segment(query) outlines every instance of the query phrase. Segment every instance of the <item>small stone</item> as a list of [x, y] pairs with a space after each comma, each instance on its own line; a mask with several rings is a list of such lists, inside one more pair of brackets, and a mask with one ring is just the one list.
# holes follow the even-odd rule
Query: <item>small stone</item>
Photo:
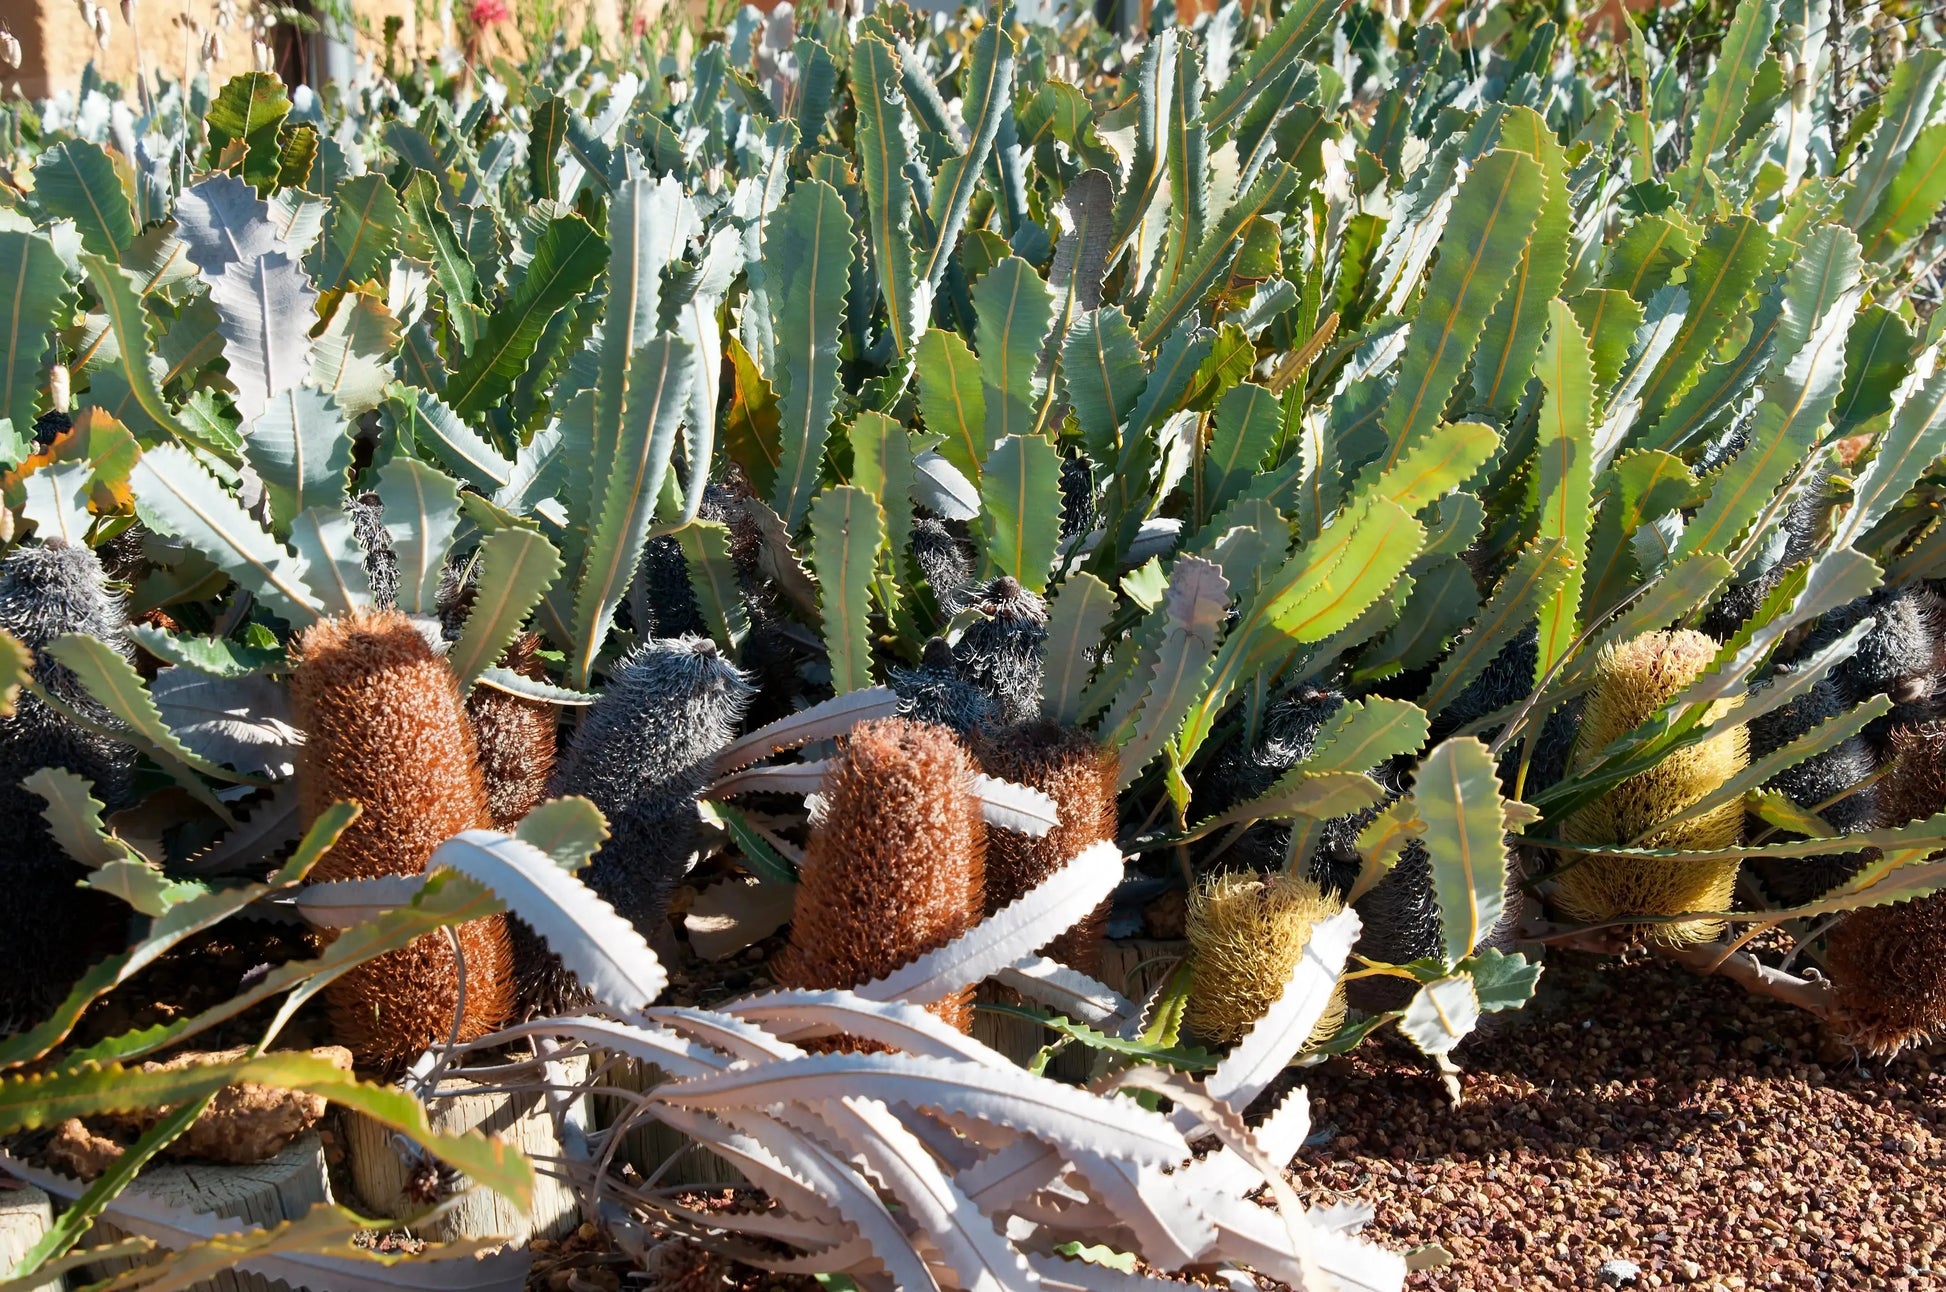
[[1612, 1259], [1602, 1263], [1597, 1270], [1597, 1277], [1603, 1285], [1610, 1287], [1618, 1287], [1635, 1284], [1642, 1272], [1638, 1263], [1623, 1259]]

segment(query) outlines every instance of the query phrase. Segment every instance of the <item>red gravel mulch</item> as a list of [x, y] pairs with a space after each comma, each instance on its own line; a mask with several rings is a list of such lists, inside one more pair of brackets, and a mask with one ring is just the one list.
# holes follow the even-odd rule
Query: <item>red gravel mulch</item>
[[1908, 1052], [1889, 1064], [1875, 1063], [1825, 1039], [1812, 1016], [1659, 962], [1621, 963], [1556, 953], [1533, 1003], [1458, 1051], [1465, 1100], [1454, 1108], [1428, 1064], [1395, 1036], [1307, 1073], [1314, 1104], [1314, 1137], [1294, 1167], [1294, 1180], [1318, 1202], [1349, 1196], [1376, 1206], [1369, 1236], [1399, 1250], [1437, 1242], [1453, 1254], [1452, 1264], [1412, 1275], [1411, 1287], [1455, 1290], [1634, 1288], [1946, 1289], [1946, 1046]]

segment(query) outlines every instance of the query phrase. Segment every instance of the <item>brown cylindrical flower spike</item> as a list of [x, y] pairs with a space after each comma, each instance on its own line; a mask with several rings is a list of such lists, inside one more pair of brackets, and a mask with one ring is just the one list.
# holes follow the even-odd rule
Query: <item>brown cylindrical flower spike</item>
[[[554, 708], [545, 702], [527, 699], [489, 686], [478, 686], [466, 700], [466, 711], [472, 723], [493, 828], [509, 832], [544, 797], [557, 757], [557, 726]], [[530, 631], [517, 639], [503, 657], [502, 666], [533, 680], [546, 680], [546, 670], [537, 656], [540, 638]]]
[[[800, 875], [790, 939], [774, 968], [779, 985], [802, 988], [850, 988], [879, 978], [970, 930], [982, 917], [985, 881], [985, 825], [971, 788], [976, 769], [968, 752], [948, 730], [900, 718], [861, 724], [849, 736], [824, 777], [821, 811], [815, 820]], [[933, 1011], [963, 1031], [971, 1027], [970, 991], [934, 1004]]]
[[[980, 760], [989, 774], [1045, 792], [1057, 806], [1058, 824], [1041, 838], [995, 827], [988, 832], [985, 911], [990, 914], [1011, 903], [1063, 867], [1087, 846], [1115, 838], [1117, 756], [1085, 731], [1044, 719], [1004, 730], [979, 745]], [[1100, 971], [1101, 943], [1112, 902], [1105, 901], [1047, 947], [1047, 955], [1092, 976]]]
[[1906, 1047], [1946, 1033], [1946, 894], [1936, 894], [1898, 905], [1866, 908], [1848, 914], [1828, 935], [1824, 965], [1833, 983], [1832, 1016], [1849, 1040], [1877, 1056], [1891, 1056]]
[[[299, 762], [300, 810], [306, 827], [336, 800], [357, 801], [364, 811], [311, 873], [319, 881], [420, 874], [437, 845], [459, 832], [489, 824], [486, 794], [456, 679], [407, 617], [394, 611], [361, 611], [315, 624], [297, 637], [291, 687], [294, 718], [307, 735]], [[457, 1009], [461, 1040], [485, 1035], [505, 1022], [513, 1007], [512, 950], [504, 917], [494, 917], [462, 924], [456, 931], [465, 968], [462, 1009], [460, 973], [447, 932], [428, 933], [409, 946], [367, 962], [330, 985], [325, 994], [334, 1029], [363, 1065], [391, 1071], [452, 1034]]]

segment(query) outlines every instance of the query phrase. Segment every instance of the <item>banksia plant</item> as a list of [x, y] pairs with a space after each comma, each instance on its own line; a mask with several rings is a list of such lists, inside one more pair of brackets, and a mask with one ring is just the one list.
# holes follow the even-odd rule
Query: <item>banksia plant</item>
[[[557, 711], [552, 705], [487, 686], [476, 687], [466, 701], [466, 713], [472, 725], [493, 828], [509, 831], [543, 798], [555, 765], [557, 748]], [[537, 654], [541, 641], [535, 633], [525, 633], [512, 644], [501, 664], [521, 676], [544, 681], [547, 674]]]
[[[0, 819], [8, 823], [8, 843], [0, 851], [0, 882], [7, 896], [0, 910], [0, 1025], [20, 1013], [36, 1013], [52, 1004], [87, 967], [102, 935], [119, 930], [127, 911], [115, 900], [76, 886], [83, 873], [47, 832], [42, 813], [44, 801], [19, 783], [41, 768], [64, 768], [90, 781], [93, 795], [112, 809], [126, 805], [135, 758], [131, 747], [80, 726], [24, 690], [16, 696], [13, 713], [0, 717]], [[42, 688], [86, 717], [110, 725], [115, 721], [68, 670], [40, 651], [70, 632], [92, 636], [128, 655], [125, 611], [94, 553], [85, 546], [50, 542], [14, 548], [0, 563], [0, 627], [36, 653], [32, 676]]]
[[646, 641], [618, 665], [600, 701], [589, 709], [556, 770], [548, 795], [584, 795], [607, 816], [611, 836], [583, 876], [592, 888], [649, 938], [668, 945], [667, 908], [692, 856], [697, 797], [710, 779], [714, 758], [733, 737], [754, 692], [744, 674], [725, 659], [708, 637], [687, 637]]
[[[437, 845], [457, 833], [489, 824], [489, 810], [471, 731], [453, 674], [413, 623], [398, 611], [362, 610], [320, 622], [296, 637], [291, 692], [294, 721], [307, 735], [299, 757], [300, 811], [307, 826], [335, 801], [357, 801], [364, 811], [312, 872], [314, 881], [420, 874]], [[506, 920], [498, 916], [462, 924], [454, 931], [465, 966], [464, 1003], [452, 940], [444, 931], [423, 936], [404, 949], [369, 960], [330, 985], [324, 992], [334, 1030], [364, 1065], [393, 1071], [452, 1034], [456, 1010], [461, 1040], [479, 1037], [504, 1023], [513, 1008], [513, 956]]]
[[[1189, 893], [1185, 927], [1191, 948], [1191, 983], [1183, 1020], [1194, 1034], [1210, 1042], [1231, 1043], [1241, 1038], [1280, 997], [1317, 924], [1341, 909], [1341, 903], [1310, 879], [1291, 871], [1262, 876], [1241, 872], [1221, 872], [1208, 877]], [[1344, 1021], [1346, 1010], [1341, 987], [1311, 1035], [1312, 1044], [1333, 1035]]]
[[973, 603], [983, 616], [967, 627], [955, 646], [954, 657], [963, 676], [995, 700], [1003, 723], [1016, 724], [1039, 717], [1047, 617], [1044, 600], [1011, 577], [1001, 576], [985, 586]]
[[[1059, 822], [1041, 838], [996, 827], [988, 831], [984, 909], [989, 915], [1012, 902], [1057, 871], [1088, 845], [1115, 839], [1117, 757], [1088, 732], [1044, 719], [998, 733], [978, 745], [980, 762], [989, 774], [1042, 791], [1055, 803]], [[1111, 904], [1104, 902], [1046, 948], [1048, 955], [1092, 976], [1099, 974], [1102, 940]]]
[[1946, 1032], [1946, 894], [1935, 894], [1899, 905], [1867, 908], [1848, 913], [1827, 937], [1823, 965], [1832, 982], [1831, 1016], [1846, 1038], [1875, 1056], [1887, 1056]]
[[[778, 983], [793, 988], [849, 988], [874, 980], [965, 933], [982, 918], [985, 903], [987, 838], [980, 805], [971, 792], [977, 768], [962, 742], [942, 727], [895, 718], [860, 724], [845, 740], [825, 774], [798, 885], [789, 943], [773, 965]], [[964, 1032], [971, 1028], [970, 991], [937, 1002], [933, 1011]]]
[[[1734, 725], [1719, 735], [1668, 754], [1659, 764], [1620, 783], [1566, 820], [1561, 834], [1568, 842], [1702, 851], [1733, 847], [1741, 837], [1743, 805], [1736, 800], [1664, 830], [1653, 827], [1723, 784], [1747, 763], [1748, 732]], [[1648, 718], [1703, 673], [1718, 652], [1717, 642], [1697, 631], [1652, 632], [1604, 649], [1598, 661], [1596, 684], [1584, 712], [1570, 765], [1576, 767]], [[1553, 900], [1565, 914], [1578, 922], [1600, 922], [1631, 915], [1668, 915], [1727, 908], [1734, 894], [1738, 863], [1584, 857], [1575, 857], [1557, 882]], [[1675, 947], [1706, 940], [1720, 932], [1721, 922], [1691, 921], [1643, 927], [1646, 939]]]

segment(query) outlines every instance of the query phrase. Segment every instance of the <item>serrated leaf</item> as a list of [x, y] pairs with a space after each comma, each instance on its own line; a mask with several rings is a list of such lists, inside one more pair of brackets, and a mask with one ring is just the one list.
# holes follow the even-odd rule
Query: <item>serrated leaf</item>
[[503, 653], [519, 635], [526, 620], [564, 567], [558, 550], [537, 532], [509, 527], [489, 534], [480, 546], [481, 576], [460, 636], [448, 655], [448, 662], [459, 681], [462, 695], [467, 693], [481, 673], [498, 663]]
[[299, 384], [274, 395], [245, 440], [245, 458], [266, 484], [272, 516], [285, 530], [299, 513], [312, 506], [329, 507], [341, 506], [352, 455], [350, 428], [334, 398], [312, 387]]
[[811, 558], [818, 580], [823, 636], [830, 660], [833, 688], [839, 695], [872, 687], [869, 620], [870, 589], [884, 535], [883, 517], [875, 498], [854, 486], [840, 485], [821, 492], [810, 506]]
[[84, 139], [67, 137], [41, 153], [34, 165], [33, 204], [49, 219], [73, 220], [83, 247], [89, 252], [111, 259], [117, 259], [133, 242], [137, 229], [128, 198], [112, 161], [101, 147]]
[[1321, 725], [1315, 738], [1312, 754], [1298, 765], [1310, 773], [1370, 771], [1394, 757], [1417, 752], [1423, 745], [1431, 725], [1427, 712], [1407, 701], [1374, 696], [1346, 702]]
[[1577, 635], [1589, 532], [1592, 521], [1594, 372], [1588, 344], [1572, 311], [1558, 300], [1549, 304], [1549, 329], [1535, 370], [1546, 392], [1537, 430], [1536, 460], [1539, 501], [1538, 537], [1560, 542], [1560, 551], [1570, 564], [1564, 583], [1541, 606], [1538, 645], [1538, 672], [1543, 675], [1567, 652]]
[[1053, 300], [1051, 289], [1026, 260], [1011, 255], [1004, 258], [976, 283], [972, 295], [978, 321], [975, 336], [985, 407], [985, 439], [992, 444], [1010, 435], [1030, 434], [1035, 430], [1037, 397], [1045, 384], [1038, 370], [1041, 350], [1052, 320]]
[[845, 326], [848, 279], [854, 256], [851, 219], [839, 191], [815, 178], [799, 185], [767, 224], [763, 256], [774, 278], [771, 302], [773, 329], [777, 338], [778, 370], [769, 375], [777, 391], [781, 455], [772, 498], [788, 532], [796, 529], [811, 503], [839, 390], [838, 347]]
[[437, 614], [437, 593], [446, 555], [456, 531], [458, 516], [458, 489], [448, 477], [411, 458], [396, 457], [379, 469], [376, 490], [383, 508], [382, 522], [391, 543], [397, 568], [397, 608], [408, 614]]
[[1690, 145], [1685, 166], [1672, 178], [1683, 200], [1691, 210], [1704, 210], [1708, 188], [1705, 174], [1718, 153], [1730, 145], [1763, 61], [1779, 16], [1779, 0], [1741, 0], [1718, 49], [1716, 64], [1705, 85], [1701, 104], [1690, 132]]
[[[425, 171], [415, 171], [403, 190], [401, 235], [410, 243], [419, 243], [414, 252], [423, 252], [445, 297], [447, 316], [462, 357], [471, 353], [478, 336], [481, 274], [472, 261], [476, 251], [467, 245], [441, 203], [437, 182]], [[490, 235], [494, 231], [490, 212], [477, 226]]]
[[1343, 536], [1328, 530], [1325, 539], [1304, 549], [1287, 592], [1273, 602], [1269, 620], [1281, 632], [1296, 642], [1319, 642], [1348, 625], [1401, 575], [1423, 545], [1425, 529], [1393, 501], [1376, 496], [1354, 515], [1340, 518]]
[[101, 257], [85, 252], [80, 261], [115, 337], [119, 354], [113, 370], [121, 377], [135, 408], [109, 409], [115, 416], [133, 429], [142, 430], [144, 416], [147, 424], [174, 438], [213, 449], [225, 457], [234, 457], [236, 442], [215, 441], [190, 429], [166, 402], [148, 362], [151, 346], [148, 329], [149, 317], [131, 283], [118, 267]]
[[288, 777], [294, 774], [298, 746], [303, 736], [292, 724], [288, 692], [282, 682], [257, 674], [225, 678], [207, 675], [188, 668], [172, 667], [159, 671], [150, 686], [154, 703], [169, 728], [184, 745], [199, 756], [249, 774]]
[[504, 488], [513, 478], [515, 466], [436, 395], [416, 387], [395, 388], [387, 409], [401, 437], [471, 486], [484, 491]]
[[1062, 346], [1061, 376], [1090, 456], [1102, 461], [1112, 461], [1117, 452], [1119, 426], [1131, 414], [1148, 381], [1137, 338], [1120, 306], [1085, 312], [1071, 328]]
[[987, 460], [981, 479], [981, 517], [987, 557], [992, 566], [1035, 592], [1044, 590], [1059, 541], [1062, 509], [1060, 452], [1042, 435], [1009, 435], [998, 443]]
[[1325, 31], [1343, 5], [1343, 0], [1297, 0], [1283, 11], [1275, 24], [1251, 50], [1249, 58], [1221, 84], [1204, 111], [1213, 137], [1226, 134], [1256, 97], [1298, 59], [1308, 45]]
[[375, 172], [347, 179], [333, 195], [324, 223], [317, 279], [320, 290], [327, 293], [344, 290], [355, 284], [373, 280], [389, 260], [405, 221], [405, 212], [386, 177]]
[[1380, 425], [1389, 447], [1380, 461], [1387, 468], [1436, 424], [1472, 353], [1480, 342], [1493, 309], [1506, 292], [1533, 234], [1546, 195], [1542, 166], [1526, 153], [1498, 148], [1480, 160], [1462, 182], [1440, 239], [1438, 261], [1420, 296], [1419, 310], [1407, 335], [1397, 383], [1382, 409]]
[[540, 850], [566, 871], [579, 871], [611, 835], [603, 814], [591, 800], [580, 796], [563, 796], [535, 805], [519, 822], [513, 837]]
[[910, 352], [930, 317], [930, 287], [915, 269], [910, 230], [912, 187], [907, 168], [913, 161], [916, 132], [900, 88], [901, 72], [897, 55], [884, 41], [866, 34], [853, 45], [851, 70], [854, 86], [857, 155], [868, 214], [868, 237], [889, 331], [901, 356]]
[[1265, 387], [1242, 381], [1229, 389], [1218, 403], [1209, 449], [1202, 459], [1201, 516], [1207, 520], [1240, 496], [1260, 474], [1262, 467], [1284, 428], [1281, 401]]
[[1048, 599], [1048, 636], [1043, 651], [1045, 673], [1043, 687], [1049, 719], [1070, 724], [1079, 718], [1084, 683], [1097, 661], [1089, 657], [1100, 650], [1102, 635], [1115, 612], [1116, 601], [1113, 591], [1093, 575], [1081, 570], [1070, 575]]
[[[13, 229], [0, 230], [0, 281], [9, 285], [4, 314], [0, 314], [0, 418], [11, 418], [16, 434], [23, 434], [34, 425], [36, 396], [43, 380], [42, 360], [47, 349], [48, 335], [68, 290], [62, 261], [52, 242], [40, 234]], [[0, 463], [6, 460], [6, 450], [0, 447]]]
[[41, 814], [50, 835], [72, 861], [93, 870], [114, 862], [139, 858], [130, 846], [107, 830], [103, 822], [104, 804], [92, 796], [92, 782], [65, 768], [43, 767], [20, 781], [21, 787], [42, 798], [46, 802]]
[[1126, 787], [1178, 732], [1189, 710], [1199, 696], [1201, 681], [1208, 671], [1229, 605], [1229, 583], [1218, 564], [1188, 555], [1175, 561], [1160, 610], [1163, 628], [1155, 647], [1153, 667], [1145, 681], [1146, 692], [1126, 734], [1118, 733], [1120, 763], [1119, 786]]
[[1457, 974], [1421, 985], [1399, 1020], [1399, 1028], [1426, 1054], [1438, 1056], [1447, 1054], [1474, 1029], [1481, 1015], [1481, 1005], [1471, 975]]
[[1946, 198], [1946, 122], [1940, 122], [1919, 134], [1873, 214], [1858, 230], [1864, 258], [1884, 264], [1892, 264], [1928, 229]]
[[1574, 568], [1564, 543], [1556, 538], [1540, 538], [1523, 550], [1484, 606], [1470, 634], [1461, 640], [1441, 666], [1420, 701], [1435, 716], [1454, 703], [1473, 680], [1479, 677], [1498, 654], [1534, 620], [1544, 606], [1557, 596]]
[[[650, 339], [629, 361], [631, 383], [638, 392], [622, 425], [599, 490], [600, 510], [589, 538], [574, 599], [574, 646], [569, 675], [577, 686], [587, 686], [621, 600], [641, 558], [675, 447], [677, 434], [688, 407], [696, 353], [684, 340], [665, 332]], [[593, 469], [603, 472], [603, 462], [598, 458]]]
[[1484, 745], [1474, 737], [1459, 737], [1441, 743], [1422, 761], [1414, 785], [1413, 798], [1418, 818], [1423, 822], [1421, 834], [1431, 865], [1433, 894], [1439, 910], [1443, 953], [1450, 964], [1467, 958], [1501, 919], [1506, 909], [1507, 857], [1505, 839], [1507, 828], [1494, 761]]
[[1938, 91], [1946, 76], [1946, 52], [1922, 48], [1893, 66], [1879, 102], [1879, 114], [1869, 151], [1857, 162], [1837, 218], [1862, 234], [1863, 222], [1878, 206], [1894, 175], [1915, 159], [1923, 156], [1913, 147], [1932, 116]]
[[1925, 381], [1909, 387], [1885, 431], [1879, 436], [1876, 455], [1854, 483], [1852, 507], [1833, 525], [1832, 546], [1855, 545], [1876, 523], [1895, 507], [1930, 464], [1946, 452], [1946, 368]]
[[349, 514], [340, 506], [308, 508], [291, 522], [288, 540], [302, 563], [304, 579], [322, 614], [348, 614], [354, 609], [372, 604], [370, 578], [365, 566], [365, 553]]
[[[1662, 415], [1690, 385], [1695, 373], [1728, 329], [1742, 316], [1744, 301], [1770, 254], [1771, 238], [1764, 226], [1745, 215], [1709, 223], [1701, 247], [1684, 271], [1688, 304], [1684, 321], [1640, 392], [1640, 426], [1655, 427]], [[1745, 0], [1746, 6], [1762, 0]]]
[[1488, 1013], [1520, 1008], [1533, 996], [1543, 969], [1542, 964], [1529, 962], [1520, 952], [1509, 953], [1493, 948], [1486, 948], [1461, 961], [1455, 968], [1472, 977], [1481, 1013]]
[[472, 352], [454, 369], [443, 390], [444, 399], [462, 416], [472, 416], [502, 402], [527, 368], [549, 323], [560, 310], [581, 300], [608, 262], [608, 246], [583, 219], [569, 214], [549, 221], [537, 239], [533, 258], [519, 284], [507, 301], [489, 315], [488, 324]]
[[288, 554], [186, 450], [176, 445], [164, 445], [145, 451], [129, 476], [138, 516], [154, 531], [181, 539], [262, 600], [271, 611], [300, 627], [319, 617], [319, 602], [305, 579], [306, 561]]
[[357, 289], [341, 296], [322, 334], [312, 342], [308, 382], [331, 395], [348, 417], [357, 418], [379, 406], [392, 379], [392, 357], [400, 341], [399, 323], [381, 299], [369, 292]]
[[208, 162], [217, 170], [236, 164], [231, 158], [232, 145], [242, 145], [241, 172], [244, 180], [264, 194], [275, 184], [283, 157], [278, 132], [291, 108], [284, 84], [274, 72], [253, 71], [230, 78], [210, 104], [205, 121], [208, 144]]
[[1383, 798], [1383, 791], [1362, 771], [1313, 771], [1297, 768], [1285, 774], [1264, 794], [1197, 824], [1190, 832], [1170, 842], [1189, 842], [1230, 827], [1261, 820], [1300, 819], [1314, 821], [1331, 820], [1371, 808]]
[[[925, 257], [920, 276], [929, 292], [936, 293], [956, 250], [979, 179], [988, 164], [1003, 117], [1012, 110], [1016, 44], [1002, 24], [989, 24], [975, 36], [961, 91], [961, 118], [967, 125], [969, 136], [965, 151], [942, 161], [934, 178], [930, 217], [938, 237]], [[922, 327], [929, 319], [920, 317], [918, 323]]]
[[1481, 421], [1464, 420], [1439, 424], [1416, 441], [1377, 481], [1373, 491], [1414, 515], [1473, 476], [1500, 446], [1500, 437], [1493, 427]]
[[986, 429], [986, 400], [978, 362], [969, 346], [957, 333], [931, 328], [919, 340], [915, 354], [919, 409], [927, 432], [941, 437], [937, 451], [972, 481], [979, 481], [981, 466], [992, 443]]
[[698, 520], [689, 523], [674, 534], [684, 556], [691, 587], [714, 639], [726, 653], [739, 649], [750, 628], [736, 565], [731, 555], [729, 528], [719, 522]]
[[1566, 158], [1551, 126], [1533, 109], [1515, 105], [1502, 117], [1498, 147], [1521, 150], [1534, 158], [1542, 167], [1542, 199], [1532, 237], [1526, 243], [1505, 293], [1495, 307], [1473, 362], [1473, 394], [1475, 405], [1502, 417], [1511, 415], [1525, 390], [1550, 319], [1550, 304], [1565, 282], [1569, 265], [1572, 206], [1568, 187]]

